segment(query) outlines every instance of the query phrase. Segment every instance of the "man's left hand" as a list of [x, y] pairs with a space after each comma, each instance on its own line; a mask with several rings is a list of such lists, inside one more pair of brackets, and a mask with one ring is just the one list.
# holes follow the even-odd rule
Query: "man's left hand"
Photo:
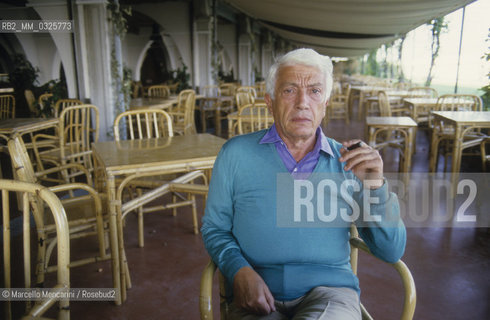
[[[346, 163], [345, 164], [344, 170], [352, 170], [353, 172], [361, 181], [370, 180], [370, 188], [380, 188], [383, 184], [383, 161], [378, 151], [365, 143], [358, 139], [342, 142], [343, 147], [340, 151], [342, 155], [339, 160]], [[360, 146], [351, 150], [346, 149], [360, 142]]]

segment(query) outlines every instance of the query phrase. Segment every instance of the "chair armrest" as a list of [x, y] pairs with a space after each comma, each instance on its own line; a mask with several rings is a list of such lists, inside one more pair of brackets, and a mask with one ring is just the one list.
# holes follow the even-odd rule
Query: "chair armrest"
[[211, 259], [205, 268], [202, 273], [201, 280], [199, 302], [199, 307], [200, 311], [201, 319], [213, 319], [212, 302], [212, 290], [214, 274], [217, 268], [213, 261]]
[[[406, 265], [402, 260], [398, 260], [396, 263], [388, 263], [394, 267], [401, 277], [405, 293], [403, 309], [402, 313], [401, 320], [408, 320], [412, 319], [415, 311], [416, 303], [416, 289], [413, 277], [409, 269]], [[359, 249], [371, 255], [372, 254], [367, 246], [362, 239], [358, 238], [351, 238], [350, 241], [351, 246]]]
[[68, 199], [61, 200], [62, 203], [68, 203], [85, 197], [89, 197], [93, 198], [95, 204], [96, 216], [102, 215], [102, 202], [99, 193], [95, 189], [90, 186], [86, 184], [78, 183], [71, 183], [69, 184], [65, 184], [55, 186], [47, 188], [51, 191], [55, 193], [77, 190], [83, 190], [89, 193], [89, 196], [84, 196], [76, 197]]
[[67, 164], [37, 172], [35, 174], [38, 178], [42, 179], [43, 176], [47, 176], [47, 175], [71, 168], [75, 168], [79, 170], [85, 174], [87, 181], [87, 185], [93, 185], [93, 183], [92, 178], [90, 173], [86, 168], [79, 164], [73, 163], [71, 164]]

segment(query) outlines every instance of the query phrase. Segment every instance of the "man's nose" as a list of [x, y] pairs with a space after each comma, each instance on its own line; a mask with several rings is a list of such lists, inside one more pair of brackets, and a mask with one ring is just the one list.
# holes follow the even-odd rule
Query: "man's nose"
[[305, 109], [309, 107], [309, 101], [307, 93], [307, 90], [299, 90], [297, 97], [296, 106], [297, 108], [301, 109]]

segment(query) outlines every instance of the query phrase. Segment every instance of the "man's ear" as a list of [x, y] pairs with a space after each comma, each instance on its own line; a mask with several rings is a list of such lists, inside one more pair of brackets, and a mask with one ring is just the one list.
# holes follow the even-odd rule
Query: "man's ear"
[[327, 105], [328, 107], [329, 100], [327, 99], [324, 106], [323, 113], [324, 118], [326, 114]]
[[266, 93], [264, 97], [264, 100], [266, 104], [271, 115], [273, 115], [272, 108], [272, 99], [268, 93]]

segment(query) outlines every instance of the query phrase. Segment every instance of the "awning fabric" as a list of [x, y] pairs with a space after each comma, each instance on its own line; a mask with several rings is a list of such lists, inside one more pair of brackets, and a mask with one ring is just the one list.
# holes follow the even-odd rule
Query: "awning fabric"
[[332, 56], [352, 57], [362, 55], [378, 47], [384, 43], [388, 43], [434, 18], [441, 17], [470, 3], [475, 0], [225, 0], [225, 2], [258, 21], [262, 25], [286, 39], [299, 46], [305, 46], [314, 48], [320, 52]]

